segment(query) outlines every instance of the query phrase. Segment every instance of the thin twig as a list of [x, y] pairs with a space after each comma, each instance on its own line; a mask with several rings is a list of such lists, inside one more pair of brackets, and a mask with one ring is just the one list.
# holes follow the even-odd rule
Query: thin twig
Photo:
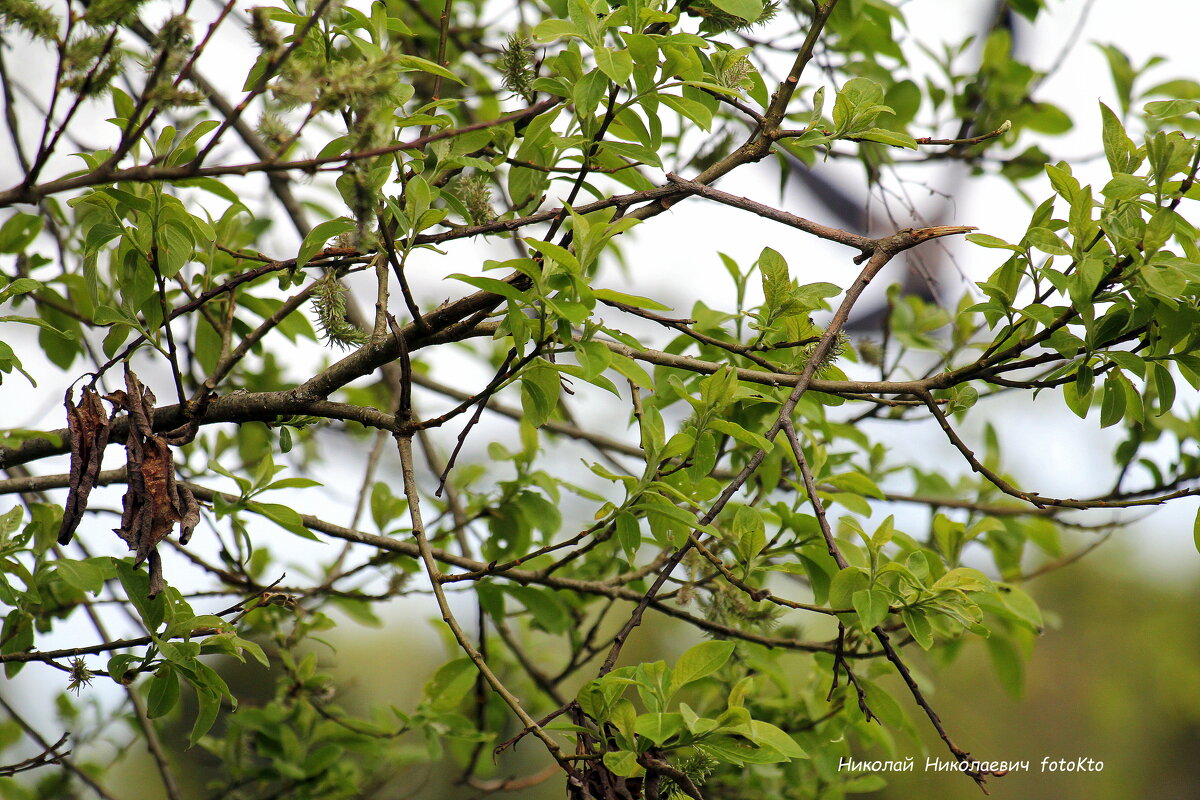
[[[0, 706], [13, 721], [46, 752], [53, 750], [55, 746], [39, 734], [35, 728], [0, 694]], [[103, 800], [116, 800], [111, 794], [87, 772], [79, 768], [72, 759], [67, 758], [65, 754], [59, 754], [58, 761], [73, 775], [94, 791]]]
[[[872, 632], [880, 643], [888, 659], [898, 671], [916, 702], [923, 710], [940, 737], [957, 760], [963, 762], [970, 760], [970, 754], [958, 746], [949, 735], [942, 724], [940, 717], [928, 702], [904, 661], [900, 657], [881, 624], [872, 628]], [[793, 454], [797, 460], [808, 497], [819, 524], [828, 552], [840, 569], [846, 569], [850, 566], [837, 544], [815, 485], [814, 479], [793, 426], [789, 418], [784, 427]], [[985, 776], [978, 772], [964, 769], [984, 791]]]
[[554, 758], [569, 775], [576, 776], [577, 772], [556, 741], [529, 716], [520, 702], [496, 676], [459, 624], [445, 595], [441, 574], [426, 535], [420, 509], [420, 495], [416, 481], [410, 435], [398, 435], [396, 439], [401, 461], [405, 495], [408, 501], [413, 534], [424, 567], [444, 622], [453, 634], [460, 647], [471, 660], [490, 686], [520, 720], [524, 728], [540, 739]]

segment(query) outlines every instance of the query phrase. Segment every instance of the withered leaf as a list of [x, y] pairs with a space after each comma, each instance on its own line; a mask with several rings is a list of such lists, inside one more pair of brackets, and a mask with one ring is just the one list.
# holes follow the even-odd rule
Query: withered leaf
[[97, 391], [86, 387], [82, 392], [78, 407], [72, 403], [70, 392], [66, 395], [65, 402], [71, 451], [69, 477], [69, 491], [57, 541], [63, 545], [68, 544], [84, 515], [89, 494], [94, 487], [101, 468], [103, 453], [109, 438], [110, 422]]
[[150, 579], [150, 596], [154, 597], [164, 588], [161, 561], [156, 550], [157, 544], [170, 533], [176, 523], [180, 524], [180, 542], [186, 543], [199, 520], [199, 506], [188, 488], [177, 481], [171, 448], [167, 442], [152, 431], [152, 420], [155, 398], [131, 370], [126, 369], [126, 390], [119, 400], [129, 414], [129, 429], [126, 445], [128, 488], [123, 500], [123, 512], [120, 527], [114, 530], [136, 554], [135, 567], [147, 560]]

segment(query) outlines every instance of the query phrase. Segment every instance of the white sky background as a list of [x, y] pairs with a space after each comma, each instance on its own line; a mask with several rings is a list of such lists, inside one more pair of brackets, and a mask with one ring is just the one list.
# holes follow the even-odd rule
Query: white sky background
[[[653, 221], [623, 246], [634, 285], [616, 268], [602, 272], [601, 284], [661, 299], [685, 317], [696, 298], [717, 309], [733, 309], [732, 284], [714, 251], [723, 250], [743, 265], [751, 264], [765, 244], [782, 251], [800, 282], [845, 281], [855, 273], [848, 252], [740, 211], [692, 197]], [[1194, 77], [1200, 72], [1195, 40], [1200, 8], [1193, 0], [1142, 0], [1135, 5], [1117, 0], [1098, 0], [1065, 65], [1042, 86], [1039, 97], [1065, 107], [1077, 125], [1070, 134], [1038, 141], [1046, 152], [1069, 161], [1101, 152], [1097, 99], [1117, 106], [1107, 65], [1092, 41], [1115, 43], [1139, 66], [1152, 55], [1164, 55], [1169, 63], [1156, 69], [1141, 87], [1176, 77]], [[1111, 473], [1112, 430], [1099, 432], [1094, 418], [1082, 423], [1067, 411], [1057, 397], [1046, 396], [1031, 415], [1025, 398], [994, 400], [977, 407], [963, 434], [972, 442], [985, 418], [1010, 431], [1019, 413], [1019, 434], [1006, 440], [1005, 465], [1025, 486], [1050, 494], [1088, 494], [1109, 481], [1108, 476], [1098, 483], [1091, 467]], [[936, 224], [975, 224], [986, 232], [1014, 241], [1023, 233], [1030, 210], [1003, 179], [969, 179]], [[1175, 503], [1137, 530], [1137, 552], [1159, 577], [1174, 567], [1180, 576], [1194, 574], [1196, 556], [1190, 536], [1195, 503]], [[912, 0], [903, 7], [912, 33], [927, 42], [930, 35], [951, 41], [979, 28], [993, 0]], [[9, 375], [0, 389], [0, 404], [7, 426], [51, 429], [63, 426], [62, 384], [46, 379], [36, 391], [18, 375]], [[428, 278], [416, 270], [412, 276], [421, 301], [432, 304], [463, 292], [466, 285], [440, 279], [447, 271], [475, 272], [485, 258], [512, 258], [509, 248], [495, 253], [496, 243], [452, 243], [453, 265], [430, 257]], [[722, 181], [719, 187], [826, 222], [819, 200], [791, 191], [781, 202], [771, 160], [759, 168], [743, 168]], [[1022, 48], [1034, 53], [1035, 68], [1053, 64], [1087, 2], [1053, 0], [1034, 32], [1022, 32]], [[223, 34], [227, 47], [210, 52], [201, 64], [209, 80], [232, 89], [239, 88], [253, 56], [232, 30]], [[361, 477], [360, 464], [330, 469], [318, 477], [326, 483], [327, 509], [313, 508], [314, 512], [345, 524]], [[901, 457], [918, 448], [936, 458], [960, 461], [933, 426], [905, 424], [886, 434]], [[997, 251], [950, 243], [956, 264], [970, 281], [984, 279], [1000, 262]], [[438, 370], [436, 376], [472, 392], [491, 376], [466, 360]], [[27, 343], [18, 352], [33, 375], [48, 375], [32, 336], [9, 325], [2, 329], [7, 341]], [[21, 64], [21, 78], [35, 85], [49, 81], [50, 60], [5, 54], [11, 69]], [[629, 408], [608, 395], [604, 405], [587, 408], [610, 431], [625, 428]], [[42, 648], [94, 641], [94, 633], [81, 624], [37, 641]], [[31, 697], [45, 696], [47, 671], [34, 665], [20, 675], [10, 690], [28, 689]], [[278, 215], [274, 256], [287, 257], [298, 244], [286, 219]], [[1075, 169], [1085, 184], [1107, 181], [1102, 157]], [[326, 560], [341, 543], [312, 547], [292, 537], [297, 552]], [[595, 459], [588, 448], [570, 446], [563, 470], [582, 473], [579, 458]], [[196, 573], [178, 557], [165, 554], [167, 580]], [[482, 448], [493, 428], [476, 432], [464, 460], [485, 460]], [[941, 202], [916, 186], [908, 189], [928, 213], [940, 213]], [[102, 111], [84, 142], [98, 145], [110, 135]], [[924, 167], [917, 177], [936, 185], [949, 177], [943, 167]], [[316, 358], [338, 354], [294, 351], [297, 367], [308, 369]], [[861, 184], [861, 170], [853, 165], [829, 163], [828, 167]], [[8, 187], [17, 177], [15, 164], [0, 162], [0, 183]], [[210, 557], [203, 523], [191, 544]], [[296, 507], [312, 509], [315, 492], [294, 495]], [[443, 434], [448, 448], [465, 420], [460, 417]], [[512, 439], [516, 427], [500, 420], [492, 427]], [[79, 163], [60, 162], [43, 176], [52, 177]], [[1180, 401], [1196, 403], [1189, 387], [1180, 380]], [[198, 613], [229, 604], [216, 600], [197, 604]], [[1026, 186], [1038, 200], [1048, 195], [1048, 187]], [[260, 191], [261, 179], [247, 180], [247, 193]], [[512, 391], [500, 400], [519, 406], [519, 396]], [[966, 282], [941, 288], [955, 297]], [[660, 346], [667, 338], [647, 336], [647, 345]], [[447, 404], [424, 398], [429, 411]], [[947, 135], [947, 131], [913, 131], [914, 135]], [[95, 535], [88, 541], [98, 552], [104, 547]], [[288, 503], [286, 493], [262, 499]], [[119, 492], [109, 494], [109, 505], [119, 505]], [[336, 439], [327, 436], [325, 447], [338, 447]], [[885, 221], [877, 205], [872, 219]], [[1027, 134], [1020, 147], [1035, 143]], [[291, 537], [274, 529], [272, 537]], [[77, 361], [73, 373], [87, 368]], [[289, 582], [302, 577], [292, 570]]]

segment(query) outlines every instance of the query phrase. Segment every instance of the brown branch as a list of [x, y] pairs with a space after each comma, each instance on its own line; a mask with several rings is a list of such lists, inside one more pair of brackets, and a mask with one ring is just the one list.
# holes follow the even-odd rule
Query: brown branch
[[828, 19], [836, 7], [838, 0], [814, 0], [814, 11], [810, 28], [803, 43], [797, 52], [789, 73], [777, 88], [770, 101], [761, 126], [761, 141], [769, 142], [770, 135], [779, 125], [786, 115], [788, 105], [799, 84], [799, 80], [813, 56], [818, 42]]
[[1157, 505], [1172, 499], [1200, 494], [1200, 488], [1184, 489], [1164, 495], [1138, 500], [1110, 500], [1102, 499], [1082, 500], [1047, 497], [1036, 492], [1028, 492], [1018, 488], [981, 463], [950, 424], [945, 414], [933, 401], [932, 395], [927, 391], [918, 395], [923, 399], [949, 440], [966, 460], [973, 471], [979, 473], [1004, 493], [1025, 501], [1041, 509], [1051, 506], [1078, 509], [1103, 508], [1122, 508], [1146, 505]]
[[668, 173], [667, 177], [669, 181], [693, 194], [733, 207], [748, 211], [762, 217], [797, 229], [824, 239], [854, 248], [865, 254], [874, 251], [878, 243], [875, 239], [817, 223], [746, 198], [726, 193], [701, 183], [684, 179], [672, 173]]
[[0, 777], [8, 777], [45, 766], [62, 763], [62, 758], [70, 754], [71, 750], [61, 750], [68, 742], [70, 734], [65, 732], [57, 742], [44, 749], [41, 753], [13, 764], [0, 766]]
[[972, 137], [961, 138], [936, 139], [929, 137], [919, 137], [914, 140], [919, 145], [963, 146], [981, 143], [1001, 136], [1010, 130], [1012, 126], [1011, 121], [1007, 120], [995, 130]]
[[316, 7], [311, 9], [307, 19], [302, 26], [295, 31], [287, 47], [273, 54], [267, 61], [254, 83], [239, 103], [211, 135], [207, 143], [187, 167], [198, 168], [217, 145], [226, 131], [237, 122], [253, 100], [266, 91], [269, 82], [283, 65], [304, 43], [309, 33], [317, 24], [333, 0], [317, 0]]
[[514, 777], [489, 780], [483, 780], [472, 777], [466, 778], [465, 783], [475, 790], [489, 794], [498, 792], [519, 791], [525, 790], [541, 784], [558, 774], [559, 768], [552, 764], [538, 772], [521, 778]]
[[[970, 754], [958, 746], [946, 731], [937, 713], [928, 702], [907, 666], [900, 657], [881, 624], [870, 629], [881, 645], [887, 658], [899, 672], [914, 699], [922, 709], [947, 747], [959, 762], [969, 761]], [[794, 428], [789, 417], [784, 427], [793, 454], [796, 458], [810, 503], [817, 518], [828, 552], [840, 569], [846, 569], [850, 566], [837, 544], [815, 485], [815, 481]], [[977, 772], [965, 770], [984, 791], [985, 776]]]
[[[210, 400], [198, 424], [206, 425], [224, 422], [276, 422], [280, 416], [306, 415], [356, 422], [365, 426], [393, 432], [398, 428], [395, 416], [371, 407], [306, 398], [293, 391], [252, 393], [237, 392]], [[15, 448], [0, 448], [0, 469], [69, 452], [69, 432], [65, 429], [48, 432], [45, 438], [28, 439]], [[189, 418], [190, 404], [165, 406], [155, 409], [152, 429], [157, 432], [170, 431], [195, 420]], [[122, 416], [113, 423], [109, 444], [121, 442], [128, 431], [128, 421]]]
[[[231, 292], [240, 286], [270, 273], [296, 268], [296, 258], [280, 261], [273, 261], [228, 279], [219, 286], [204, 292], [188, 302], [174, 308], [164, 317], [166, 322], [202, 307], [210, 301], [223, 294]], [[355, 251], [347, 251], [337, 248], [327, 248], [310, 259], [305, 267], [325, 266], [327, 261], [333, 260], [340, 264], [362, 263], [368, 259]], [[93, 375], [98, 377], [113, 366], [126, 360], [132, 352], [146, 340], [145, 336], [139, 333], [122, 351], [97, 368]]]
[[1106, 531], [1094, 541], [1076, 551], [1049, 562], [1020, 576], [1016, 580], [1020, 582], [1029, 581], [1077, 562], [1104, 544], [1112, 535], [1112, 531]]
[[103, 642], [99, 644], [82, 647], [43, 651], [35, 650], [9, 653], [0, 655], [0, 663], [13, 663], [46, 662], [87, 655], [94, 655], [111, 651], [148, 645], [154, 640], [149, 636]]
[[469, 433], [480, 418], [488, 400], [506, 379], [535, 357], [539, 351], [540, 345], [519, 361], [517, 366], [510, 372], [509, 367], [517, 354], [515, 349], [510, 349], [503, 362], [490, 382], [478, 396], [465, 400], [449, 412], [431, 420], [416, 424], [416, 430], [422, 430], [441, 424], [469, 408], [473, 404], [477, 404], [476, 410], [458, 436], [454, 447], [439, 477], [438, 489], [434, 494], [440, 497], [448, 476]]
[[[513, 568], [494, 574], [521, 585], [538, 585], [561, 591], [567, 591], [636, 603], [645, 598], [643, 593], [628, 588], [624, 579], [617, 581], [584, 580], [553, 575], [549, 569], [532, 571]], [[656, 611], [718, 636], [736, 638], [770, 647], [807, 652], [833, 652], [833, 644], [770, 636], [743, 630], [692, 614], [680, 608], [655, 600], [649, 604]], [[364, 532], [332, 523], [312, 515], [300, 514], [301, 521], [308, 529], [345, 541], [364, 545], [386, 553], [417, 559], [421, 557], [419, 548], [414, 542]], [[31, 651], [0, 656], [0, 663], [11, 661], [46, 661], [140, 646], [151, 643], [148, 637], [102, 643], [85, 647], [51, 651]], [[0, 481], [0, 494], [67, 487], [69, 476], [64, 474]], [[483, 576], [489, 573], [490, 564], [431, 546], [430, 552], [438, 562]], [[198, 499], [211, 503], [219, 497], [227, 504], [237, 503], [238, 497], [193, 483], [186, 484]], [[97, 477], [97, 486], [124, 482], [125, 469], [103, 471]], [[862, 652], [854, 655], [861, 658], [878, 657], [880, 652]], [[207, 570], [227, 581], [229, 576], [206, 566]], [[239, 591], [259, 588], [247, 586], [238, 580]], [[454, 577], [443, 573], [443, 583]], [[288, 592], [298, 594], [305, 593], [297, 588]]]
[[120, 169], [88, 172], [78, 176], [61, 178], [34, 186], [20, 185], [0, 193], [0, 208], [17, 203], [31, 203], [50, 195], [86, 187], [124, 181], [139, 182], [169, 182], [201, 177], [242, 176], [261, 173], [269, 174], [297, 171], [312, 173], [319, 167], [332, 164], [352, 162], [411, 149], [420, 149], [429, 144], [477, 130], [522, 120], [535, 116], [557, 105], [560, 101], [556, 99], [548, 99], [522, 110], [503, 115], [499, 117], [429, 134], [410, 141], [352, 153], [292, 161], [263, 160], [237, 165], [204, 167], [197, 161], [174, 167], [141, 165]]
[[[820, 364], [830, 350], [858, 298], [870, 282], [895, 254], [933, 237], [932, 228], [924, 231], [902, 231], [878, 241], [876, 248], [857, 279], [846, 291], [842, 302], [822, 335], [787, 400], [783, 403], [774, 423], [763, 435], [771, 442], [788, 421], [800, 399], [807, 390]], [[689, 536], [689, 541], [679, 548], [663, 567], [656, 579], [638, 604], [630, 618], [617, 634], [599, 673], [601, 677], [613, 669], [620, 652], [633, 629], [640, 625], [645, 610], [691, 547], [694, 539]], [[741, 471], [726, 486], [709, 509], [698, 521], [693, 536], [702, 528], [712, 523], [721, 511], [755, 471], [766, 457], [766, 450], [760, 448], [755, 451]]]
[[[639, 458], [644, 456], [642, 449], [635, 445], [583, 429], [575, 425], [557, 420], [551, 419], [545, 422], [542, 429], [571, 438], [587, 442], [597, 448]], [[420, 373], [413, 373], [413, 384], [461, 401], [467, 401], [479, 397], [434, 380]], [[501, 403], [490, 397], [484, 405], [488, 410], [519, 422], [524, 418], [524, 413], [521, 409]]]
[[[0, 693], [0, 706], [13, 721], [46, 752], [52, 751], [56, 747], [38, 733]], [[95, 792], [103, 800], [116, 800], [109, 792], [86, 771], [77, 766], [73, 760], [66, 758], [66, 754], [59, 753], [58, 758], [58, 763], [62, 764], [67, 770]]]
[[58, 143], [68, 128], [72, 119], [84, 102], [105, 60], [112, 51], [117, 41], [118, 27], [113, 27], [79, 88], [76, 92], [74, 102], [48, 142], [47, 137], [58, 97], [64, 94], [61, 81], [65, 55], [65, 47], [76, 20], [69, 13], [67, 31], [59, 45], [59, 59], [56, 71], [50, 106], [46, 118], [42, 136], [32, 167], [22, 182], [21, 188], [31, 187], [57, 147]]
[[[153, 722], [149, 717], [145, 701], [132, 685], [126, 684], [122, 686], [134, 708], [134, 716], [142, 733], [145, 743], [157, 770], [168, 800], [182, 800], [183, 796], [178, 782]], [[110, 638], [99, 615], [93, 607], [89, 598], [85, 595], [83, 603], [84, 609], [98, 635], [106, 641]], [[153, 576], [150, 585], [155, 585]]]
[[524, 727], [540, 740], [562, 768], [570, 776], [576, 777], [578, 773], [555, 740], [530, 717], [520, 702], [494, 673], [457, 621], [446, 598], [441, 574], [435, 555], [426, 535], [420, 509], [420, 494], [416, 481], [411, 444], [411, 434], [395, 436], [401, 460], [405, 496], [407, 497], [411, 523], [417, 550], [424, 567], [444, 622], [461, 648], [490, 686], [519, 719]]

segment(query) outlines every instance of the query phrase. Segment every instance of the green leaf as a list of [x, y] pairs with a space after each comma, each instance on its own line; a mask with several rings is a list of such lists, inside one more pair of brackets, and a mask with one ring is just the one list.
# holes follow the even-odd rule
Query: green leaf
[[719, 432], [730, 436], [738, 441], [769, 453], [773, 450], [774, 446], [770, 440], [760, 434], [750, 431], [735, 423], [725, 419], [713, 419], [708, 422], [710, 427]]
[[1036, 227], [1027, 231], [1024, 240], [1041, 251], [1053, 255], [1067, 255], [1071, 254], [1071, 249], [1065, 242], [1049, 229], [1041, 227]]
[[578, 273], [581, 268], [576, 255], [565, 248], [556, 244], [526, 237], [525, 241], [534, 249], [553, 261], [566, 267], [574, 273]]
[[1026, 103], [1022, 109], [1024, 113], [1021, 120], [1025, 128], [1041, 133], [1057, 135], [1066, 132], [1072, 127], [1073, 123], [1069, 115], [1057, 106], [1050, 103], [1033, 101]]
[[107, 663], [106, 668], [111, 678], [115, 681], [124, 683], [123, 678], [126, 672], [137, 662], [141, 660], [139, 657], [132, 654], [118, 654], [110, 658]]
[[18, 213], [5, 221], [0, 228], [0, 253], [16, 254], [24, 252], [42, 230], [43, 220], [40, 216], [22, 213]]
[[632, 564], [641, 545], [641, 530], [636, 518], [628, 512], [620, 512], [615, 519], [615, 538], [625, 554], [627, 561]]
[[163, 592], [153, 599], [149, 599], [149, 577], [145, 569], [134, 569], [131, 558], [115, 561], [117, 577], [130, 601], [138, 612], [148, 632], [154, 633], [160, 628], [166, 617], [166, 604]]
[[16, 296], [26, 294], [43, 288], [43, 283], [29, 278], [18, 278], [5, 286], [0, 291], [0, 303], [7, 302]]
[[198, 704], [197, 716], [189, 735], [189, 747], [195, 746], [206, 733], [212, 728], [221, 707], [221, 696], [217, 693], [202, 689], [198, 685], [196, 692]]
[[339, 217], [318, 224], [305, 236], [296, 258], [296, 267], [303, 267], [315, 255], [322, 250], [329, 239], [354, 229], [356, 224], [353, 220], [347, 217]]
[[912, 729], [902, 708], [891, 694], [883, 689], [875, 682], [863, 680], [863, 687], [865, 691], [867, 704], [887, 729], [899, 729], [907, 727]]
[[913, 640], [924, 650], [930, 650], [933, 644], [932, 626], [923, 610], [915, 608], [906, 608], [901, 610], [900, 616]]
[[698, 749], [723, 762], [739, 766], [746, 764], [771, 764], [791, 760], [773, 747], [753, 747], [746, 743], [731, 736], [708, 736], [696, 744]]
[[784, 304], [792, 284], [786, 260], [778, 252], [771, 248], [763, 247], [758, 260], [765, 303], [768, 308], [773, 310], [778, 309]]
[[687, 98], [672, 95], [660, 94], [657, 99], [680, 114], [699, 125], [704, 130], [708, 132], [711, 128], [713, 113], [709, 108], [700, 102]]
[[180, 689], [179, 680], [173, 665], [165, 662], [155, 673], [149, 684], [147, 691], [147, 714], [151, 719], [163, 716], [174, 708], [180, 696]]
[[281, 527], [301, 537], [319, 542], [324, 541], [304, 525], [301, 514], [292, 507], [280, 504], [251, 501], [246, 503], [246, 508], [271, 520]]
[[865, 630], [870, 630], [881, 624], [888, 617], [889, 605], [889, 597], [887, 593], [876, 589], [864, 589], [853, 592], [852, 603]]
[[623, 354], [614, 352], [612, 359], [612, 369], [637, 386], [645, 390], [653, 390], [655, 386], [655, 381], [637, 362]]
[[634, 728], [637, 734], [645, 737], [658, 746], [662, 746], [683, 728], [682, 716], [675, 712], [653, 712], [638, 716]]
[[1095, 375], [1093, 369], [1084, 363], [1078, 367], [1075, 381], [1064, 386], [1063, 393], [1064, 400], [1070, 409], [1081, 418], [1086, 418], [1092, 402], [1093, 394], [1092, 389]]
[[1173, 408], [1176, 395], [1176, 387], [1174, 378], [1170, 371], [1161, 363], [1153, 362], [1150, 366], [1150, 373], [1151, 382], [1158, 395], [1158, 410], [1155, 416], [1161, 416]]
[[1119, 379], [1119, 372], [1113, 371], [1105, 381], [1101, 405], [1100, 424], [1102, 428], [1109, 427], [1124, 419], [1126, 405], [1126, 395], [1123, 387]]
[[1036, 630], [1041, 630], [1044, 625], [1041, 613], [1035, 601], [1026, 593], [1020, 589], [1009, 584], [999, 584], [1000, 595], [1006, 607], [1020, 618], [1028, 623]]
[[432, 708], [439, 711], [450, 711], [456, 709], [474, 685], [478, 672], [474, 664], [469, 658], [463, 657], [449, 662], [440, 667], [425, 688], [424, 695]]
[[672, 674], [670, 694], [674, 693], [685, 686], [717, 671], [726, 663], [736, 647], [732, 641], [706, 641], [693, 646], [683, 653], [677, 661]]
[[603, 32], [597, 15], [593, 9], [589, 0], [568, 0], [567, 5], [570, 18], [576, 29], [582, 36], [586, 42], [594, 48], [599, 48], [603, 39]]
[[1072, 174], [1069, 165], [1064, 162], [1060, 162], [1055, 165], [1045, 165], [1044, 169], [1055, 191], [1069, 201], [1073, 203], [1082, 190], [1079, 182]]
[[596, 63], [604, 74], [608, 76], [615, 84], [622, 85], [630, 78], [633, 68], [633, 59], [628, 50], [614, 50], [601, 46], [595, 50]]
[[1133, 169], [1131, 158], [1136, 148], [1128, 136], [1124, 126], [1115, 113], [1105, 103], [1100, 103], [1102, 123], [1102, 137], [1105, 154], [1110, 170], [1114, 173], [1131, 173]]
[[834, 577], [829, 590], [829, 603], [833, 608], [841, 610], [853, 608], [853, 597], [857, 591], [869, 589], [869, 579], [865, 571], [857, 567], [846, 567], [838, 572]]
[[305, 758], [301, 766], [306, 778], [322, 775], [327, 772], [340, 761], [345, 753], [345, 748], [335, 744], [325, 744], [310, 752]]
[[605, 752], [603, 762], [614, 774], [624, 777], [641, 777], [646, 771], [637, 763], [637, 754], [627, 750]]
[[657, 151], [649, 147], [622, 142], [602, 142], [601, 147], [605, 153], [620, 156], [633, 162], [661, 168], [662, 164]]
[[[34, 630], [32, 616], [27, 612], [20, 609], [14, 609], [5, 616], [3, 625], [0, 629], [0, 654], [6, 655], [31, 650], [34, 644]], [[4, 664], [5, 676], [11, 679], [25, 666], [24, 662], [11, 661]]]
[[1198, 551], [1200, 551], [1200, 508], [1198, 508], [1194, 519], [1193, 532], [1194, 543]]
[[742, 505], [737, 508], [732, 525], [735, 542], [735, 550], [742, 564], [750, 565], [763, 549], [766, 544], [765, 524], [761, 513], [754, 507], [747, 505]]
[[728, 13], [750, 22], [756, 22], [763, 14], [763, 3], [759, 0], [711, 0], [712, 5]]
[[561, 388], [559, 371], [545, 359], [538, 357], [521, 373], [522, 393], [522, 406], [529, 424], [536, 428], [542, 426], [550, 418], [557, 406]]
[[635, 307], [658, 311], [671, 311], [671, 307], [665, 305], [655, 300], [641, 296], [628, 294], [610, 289], [594, 289], [593, 294], [597, 299], [619, 303]]
[[1152, 191], [1148, 181], [1144, 178], [1122, 173], [1118, 173], [1100, 190], [1103, 195], [1111, 200], [1128, 200], [1137, 198]]
[[173, 149], [175, 153], [179, 154], [196, 144], [202, 136], [220, 126], [220, 120], [202, 120], [194, 126], [191, 130], [176, 142]]
[[854, 77], [847, 81], [837, 93], [833, 111], [835, 136], [855, 135], [859, 132], [870, 129], [875, 119], [882, 113], [894, 113], [893, 109], [883, 104], [884, 94], [882, 86], [875, 81], [865, 77]]
[[196, 660], [202, 649], [199, 643], [188, 641], [168, 641], [163, 638], [157, 638], [156, 643], [163, 656], [176, 664], [188, 669], [196, 668]]
[[581, 34], [570, 20], [549, 18], [539, 23], [533, 30], [532, 36], [538, 42], [549, 43], [562, 38], [581, 38]]
[[957, 590], [967, 592], [991, 591], [994, 587], [993, 583], [980, 571], [965, 567], [960, 567], [949, 571], [935, 581], [931, 588], [934, 591]]
[[319, 487], [323, 485], [318, 481], [308, 478], [294, 477], [290, 477], [269, 483], [263, 490], [270, 490], [288, 488], [308, 488]]
[[380, 532], [384, 532], [389, 525], [403, 515], [407, 507], [407, 500], [395, 497], [387, 483], [378, 481], [373, 484], [370, 496], [370, 512], [373, 521]]
[[1020, 654], [1011, 641], [1000, 636], [990, 636], [985, 641], [993, 668], [1002, 686], [1008, 694], [1014, 698], [1019, 699], [1023, 690], [1024, 667]]
[[64, 581], [73, 587], [81, 591], [96, 594], [102, 589], [105, 577], [104, 572], [98, 565], [84, 561], [80, 561], [69, 559], [59, 559], [54, 562], [56, 571]]
[[1164, 119], [1184, 116], [1200, 111], [1200, 101], [1192, 100], [1177, 100], [1155, 101], [1145, 104], [1144, 110], [1147, 115]]
[[966, 235], [965, 239], [970, 242], [984, 247], [1002, 249], [1008, 249], [1018, 253], [1023, 252], [1023, 248], [1018, 245], [1013, 245], [1002, 239], [988, 234], [976, 233]]
[[609, 85], [609, 79], [598, 68], [583, 76], [573, 87], [572, 98], [576, 106], [576, 115], [582, 119], [588, 118], [595, 112]]
[[882, 490], [867, 476], [859, 472], [849, 472], [833, 476], [827, 479], [828, 484], [843, 491], [880, 499], [885, 498]]
[[242, 200], [233, 190], [217, 179], [206, 177], [197, 177], [178, 181], [176, 185], [199, 188], [224, 199], [237, 206], [242, 206]]
[[0, 515], [0, 548], [8, 544], [10, 540], [10, 535], [17, 530], [24, 518], [24, 510], [19, 504]]
[[553, 592], [534, 587], [510, 585], [505, 587], [505, 591], [516, 599], [530, 612], [537, 627], [551, 633], [564, 633], [569, 626], [570, 620], [565, 608], [559, 603]]
[[393, 55], [397, 67], [402, 71], [421, 71], [452, 80], [461, 85], [465, 85], [462, 79], [446, 68], [424, 58], [408, 54]]
[[905, 133], [876, 128], [872, 128], [865, 131], [857, 132], [853, 138], [857, 139], [876, 142], [891, 146], [917, 150], [918, 146], [914, 138]]
[[786, 732], [773, 724], [760, 720], [752, 720], [750, 724], [750, 739], [760, 746], [771, 748], [789, 759], [809, 757], [807, 752]]
[[485, 291], [519, 302], [527, 299], [525, 293], [504, 281], [496, 279], [478, 276], [470, 276], [460, 273], [452, 273], [446, 277], [462, 281]]

